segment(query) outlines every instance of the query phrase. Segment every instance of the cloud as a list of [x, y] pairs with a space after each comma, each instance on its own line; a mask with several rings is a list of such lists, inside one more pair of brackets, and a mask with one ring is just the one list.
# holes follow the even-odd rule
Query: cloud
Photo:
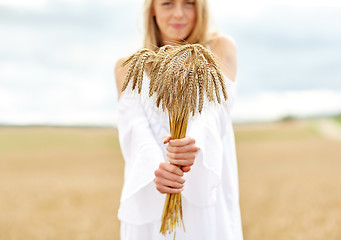
[[317, 7], [341, 7], [341, 4], [339, 0], [276, 0], [278, 1], [274, 1], [273, 4], [285, 5], [294, 6], [298, 6]]
[[234, 120], [243, 122], [244, 121], [262, 121], [277, 120], [283, 117], [287, 116], [304, 117], [333, 114], [341, 113], [341, 92], [329, 90], [306, 90], [302, 91], [287, 91], [279, 93], [273, 92], [266, 92], [251, 96], [237, 98], [236, 103], [233, 109], [233, 116]]
[[40, 10], [38, 11], [46, 10], [50, 1], [51, 0], [36, 0], [32, 1], [18, 0], [1, 0], [0, 3], [0, 7], [6, 7], [19, 9], [34, 10]]
[[[130, 0], [124, 1], [108, 0], [92, 1], [84, 0], [66, 1], [40, 0], [32, 2], [15, 0], [0, 2], [0, 32], [7, 37], [0, 38], [0, 122], [17, 123], [46, 123], [75, 124], [79, 123], [110, 124], [114, 123], [117, 106], [113, 66], [118, 58], [131, 54], [141, 46], [141, 36], [138, 36], [138, 30], [142, 0]], [[254, 119], [275, 119], [288, 114], [305, 115], [337, 111], [341, 109], [337, 103], [341, 101], [338, 96], [341, 92], [339, 59], [336, 54], [341, 36], [336, 34], [338, 29], [337, 23], [341, 16], [339, 11], [330, 12], [325, 9], [317, 9], [273, 7], [268, 1], [256, 1], [246, 0], [236, 1], [212, 0], [213, 11], [226, 33], [230, 33], [237, 40], [239, 64], [238, 76], [240, 95], [234, 110], [236, 118], [244, 121]]]

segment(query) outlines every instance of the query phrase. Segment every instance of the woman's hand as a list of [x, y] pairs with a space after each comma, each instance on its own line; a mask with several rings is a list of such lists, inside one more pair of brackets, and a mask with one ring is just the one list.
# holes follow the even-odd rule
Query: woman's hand
[[155, 172], [155, 179], [156, 189], [161, 193], [180, 193], [183, 189], [183, 188], [185, 181], [183, 177], [183, 171], [179, 168], [176, 166], [169, 163], [163, 162], [164, 163], [160, 163], [159, 167]]
[[[191, 167], [194, 163], [195, 158], [199, 150], [195, 143], [194, 139], [190, 137], [186, 137], [181, 139], [170, 140], [170, 136], [164, 136], [164, 144], [169, 143], [167, 147], [167, 158], [170, 163], [161, 163], [158, 168], [155, 172], [155, 182], [157, 190], [162, 193], [178, 193], [182, 191], [185, 181], [183, 177], [183, 173], [190, 171]], [[177, 167], [180, 166], [181, 168]]]
[[195, 158], [199, 150], [195, 143], [195, 139], [191, 138], [192, 137], [187, 137], [180, 139], [170, 140], [170, 136], [164, 136], [164, 144], [168, 143], [167, 150], [167, 160], [172, 164], [177, 166], [181, 166], [181, 171], [186, 172], [190, 171], [190, 168], [194, 163]]

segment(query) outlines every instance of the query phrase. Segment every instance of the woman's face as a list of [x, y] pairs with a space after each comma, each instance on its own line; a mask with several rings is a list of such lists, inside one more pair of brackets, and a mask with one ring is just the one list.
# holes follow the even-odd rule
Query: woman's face
[[160, 31], [161, 37], [163, 44], [173, 45], [182, 41], [188, 37], [192, 31], [195, 25], [196, 21], [196, 15], [195, 0], [153, 0], [153, 6], [155, 19]]

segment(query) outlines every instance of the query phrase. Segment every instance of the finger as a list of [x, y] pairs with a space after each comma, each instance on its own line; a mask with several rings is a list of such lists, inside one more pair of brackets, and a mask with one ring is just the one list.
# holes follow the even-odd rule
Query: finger
[[[168, 181], [175, 182], [180, 184], [184, 184], [185, 183], [185, 179], [184, 178], [179, 176], [172, 173], [170, 173], [165, 171], [163, 172], [156, 172], [155, 174], [156, 178], [164, 179]], [[170, 184], [169, 184], [169, 186], [174, 186]]]
[[194, 159], [180, 160], [169, 159], [169, 162], [172, 164], [176, 165], [180, 165], [182, 167], [187, 166], [185, 167], [189, 167], [193, 165], [194, 163]]
[[181, 177], [183, 176], [183, 173], [180, 168], [176, 166], [169, 163], [164, 163], [161, 165], [160, 163], [160, 167], [166, 171], [167, 172], [171, 174], [174, 174]]
[[177, 182], [181, 184], [184, 184], [185, 181], [183, 177], [183, 173], [181, 169], [180, 169], [176, 166], [170, 165], [172, 164], [167, 163], [167, 164], [172, 166], [173, 167], [179, 169], [177, 170], [181, 172], [181, 175], [178, 175], [165, 169], [160, 168], [155, 171], [154, 173], [156, 177], [157, 178], [161, 178], [166, 179], [170, 181]]
[[177, 153], [167, 152], [167, 154], [166, 155], [168, 160], [172, 159], [173, 160], [190, 160], [195, 159], [195, 158], [197, 154], [196, 152]]
[[191, 144], [183, 146], [173, 146], [169, 144], [166, 149], [167, 149], [168, 152], [178, 153], [193, 152], [198, 152], [199, 150], [199, 149], [195, 144]]
[[169, 143], [170, 145], [175, 147], [180, 146], [184, 146], [190, 144], [195, 144], [195, 139], [194, 139], [190, 137], [184, 137], [186, 138], [178, 139], [174, 139], [169, 141]]
[[164, 135], [163, 138], [163, 143], [165, 144], [169, 142], [171, 138], [171, 136], [169, 135]]
[[178, 189], [180, 189], [184, 187], [184, 184], [178, 182], [172, 181], [169, 180], [164, 178], [158, 177], [156, 177], [155, 180], [156, 185], [160, 185], [173, 188]]
[[181, 167], [182, 171], [185, 172], [189, 172], [191, 169], [191, 167], [187, 166], [183, 166], [185, 167]]
[[157, 190], [161, 193], [172, 193], [174, 194], [179, 193], [183, 191], [183, 189], [176, 189], [168, 187], [162, 186], [156, 186]]

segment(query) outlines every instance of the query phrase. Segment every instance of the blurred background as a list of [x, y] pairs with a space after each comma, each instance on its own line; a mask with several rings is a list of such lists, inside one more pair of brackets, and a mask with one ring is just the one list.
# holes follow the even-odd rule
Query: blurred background
[[[17, 0], [9, 1], [1, 0], [0, 7], [0, 113], [0, 124], [57, 124], [74, 125], [81, 124], [115, 126], [116, 118], [116, 88], [113, 76], [113, 67], [118, 58], [129, 55], [141, 47], [143, 23], [143, 0], [100, 0], [96, 1], [78, 0], [59, 1], [49, 0], [42, 0], [31, 2]], [[234, 113], [234, 120], [240, 122], [276, 120], [287, 116], [300, 117], [339, 114], [341, 110], [341, 3], [337, 1], [272, 1], [271, 4], [263, 0], [224, 1], [216, 0], [211, 5], [216, 26], [222, 33], [232, 36], [237, 42], [239, 63], [237, 76], [239, 97]]]
[[[117, 94], [113, 70], [116, 60], [132, 53], [142, 46], [143, 24], [143, 0], [38, 0], [34, 1], [12, 0], [0, 0], [0, 212], [0, 239], [118, 239], [119, 224], [116, 215], [123, 178], [123, 162], [117, 138], [116, 124]], [[337, 0], [279, 0], [275, 1], [259, 0], [213, 0], [211, 6], [216, 29], [236, 40], [238, 55], [238, 98], [233, 110], [240, 175], [240, 190], [244, 235], [245, 239], [341, 239], [341, 180], [339, 176], [341, 164], [341, 2]]]

